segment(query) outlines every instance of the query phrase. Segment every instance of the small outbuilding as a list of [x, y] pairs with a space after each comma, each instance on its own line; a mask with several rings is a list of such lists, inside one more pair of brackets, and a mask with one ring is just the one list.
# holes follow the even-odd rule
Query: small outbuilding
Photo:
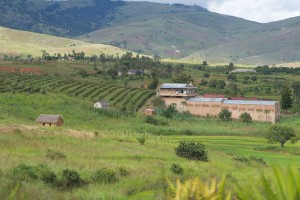
[[94, 108], [97, 109], [108, 109], [109, 107], [109, 103], [107, 101], [101, 100], [99, 101], [94, 104]]
[[53, 115], [41, 114], [36, 120], [36, 121], [44, 126], [57, 126], [61, 127], [63, 124], [63, 120], [62, 115]]
[[152, 109], [146, 109], [144, 112], [145, 116], [146, 115], [152, 116], [156, 114], [156, 111]]

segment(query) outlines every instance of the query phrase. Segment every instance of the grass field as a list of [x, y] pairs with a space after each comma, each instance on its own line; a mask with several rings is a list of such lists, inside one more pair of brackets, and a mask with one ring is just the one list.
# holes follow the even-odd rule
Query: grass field
[[[141, 134], [125, 132], [121, 133], [105, 132], [99, 131], [97, 138], [93, 133], [84, 131], [80, 132], [63, 128], [50, 129], [19, 125], [13, 126], [1, 125], [0, 142], [1, 146], [0, 161], [2, 171], [7, 172], [21, 163], [34, 166], [43, 163], [56, 172], [66, 168], [78, 170], [84, 179], [89, 179], [91, 173], [97, 169], [104, 167], [117, 171], [121, 167], [125, 168], [130, 174], [125, 177], [118, 176], [119, 182], [111, 184], [94, 184], [70, 192], [58, 192], [54, 189], [46, 186], [39, 182], [21, 182], [21, 187], [17, 192], [17, 197], [23, 196], [25, 200], [29, 197], [37, 199], [63, 199], [68, 198], [77, 199], [160, 199], [164, 197], [165, 177], [174, 180], [178, 178], [182, 180], [198, 176], [203, 179], [228, 175], [231, 186], [236, 181], [242, 183], [250, 178], [255, 180], [262, 171], [267, 175], [270, 168], [255, 162], [248, 163], [232, 160], [238, 155], [247, 157], [251, 156], [262, 157], [267, 162], [268, 166], [275, 164], [281, 166], [290, 166], [298, 164], [299, 144], [293, 145], [288, 145], [286, 149], [297, 150], [297, 155], [285, 153], [261, 152], [253, 150], [259, 146], [270, 146], [264, 139], [240, 137], [199, 136], [195, 137], [173, 136], [157, 136], [145, 135], [146, 139], [145, 145], [140, 145], [136, 139]], [[209, 157], [209, 162], [205, 163], [198, 161], [189, 161], [175, 156], [174, 149], [179, 140], [194, 140], [199, 141], [207, 146]], [[51, 160], [45, 157], [48, 149], [63, 153], [67, 158]], [[184, 170], [184, 174], [180, 176], [172, 173], [169, 169], [173, 163], [180, 163]], [[5, 198], [3, 189], [13, 187], [7, 184], [8, 180], [2, 178], [4, 187], [0, 191], [1, 198]]]
[[121, 55], [125, 53], [125, 50], [115, 47], [109, 45], [97, 44], [93, 44], [71, 39], [63, 38], [56, 37], [47, 35], [34, 33], [23, 31], [16, 30], [0, 27], [0, 45], [1, 47], [0, 52], [0, 56], [7, 55], [16, 55], [25, 57], [30, 54], [34, 57], [42, 55], [41, 50], [46, 50], [50, 55], [61, 53], [62, 55], [65, 53], [67, 54], [72, 53], [72, 49], [78, 52], [84, 51], [87, 55], [99, 55], [103, 53], [110, 55]]
[[[121, 115], [117, 117], [110, 116], [103, 112], [98, 112], [92, 109], [92, 105], [88, 101], [61, 94], [21, 94], [1, 93], [0, 98], [0, 163], [2, 174], [0, 178], [1, 182], [0, 199], [5, 199], [14, 191], [14, 199], [155, 199], [165, 199], [166, 178], [175, 181], [176, 179], [185, 180], [195, 177], [200, 177], [204, 180], [214, 177], [220, 178], [226, 175], [228, 188], [233, 188], [236, 182], [246, 185], [249, 183], [249, 176], [254, 182], [258, 179], [261, 173], [268, 175], [272, 165], [283, 167], [299, 165], [300, 148], [299, 143], [286, 145], [285, 149], [281, 149], [278, 144], [269, 144], [264, 138], [264, 134], [271, 125], [266, 123], [245, 124], [238, 121], [228, 122], [222, 122], [216, 119], [193, 118], [167, 120], [160, 117], [156, 119], [167, 121], [168, 126], [156, 126], [145, 123], [145, 119], [140, 113], [128, 116]], [[9, 173], [21, 163], [32, 166], [44, 164], [59, 175], [63, 169], [74, 169], [79, 172], [83, 180], [89, 181], [96, 170], [104, 167], [114, 170], [117, 174], [118, 181], [110, 184], [94, 183], [67, 192], [58, 190], [38, 180], [21, 180], [9, 178]], [[190, 141], [198, 141], [204, 144], [208, 151], [209, 162], [191, 161], [176, 156], [174, 149], [181, 140]], [[40, 113], [55, 114], [63, 114], [65, 124], [62, 128], [46, 128], [36, 124], [35, 119]], [[279, 124], [288, 125], [296, 129], [299, 125], [297, 116], [292, 118], [284, 118]], [[173, 162], [181, 165], [184, 171], [183, 175], [174, 175], [170, 169]], [[251, 155], [262, 159], [267, 163], [267, 167], [259, 162], [251, 160], [247, 162], [236, 160], [237, 156], [249, 159]], [[65, 155], [63, 159], [50, 159], [46, 156], [49, 149]], [[121, 167], [130, 173], [126, 176], [121, 176], [118, 172]], [[141, 145], [136, 139], [142, 136], [146, 139], [145, 145]]]

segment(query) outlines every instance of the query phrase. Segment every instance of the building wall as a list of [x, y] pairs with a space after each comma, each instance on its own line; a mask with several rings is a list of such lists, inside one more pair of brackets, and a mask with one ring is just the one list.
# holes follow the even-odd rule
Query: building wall
[[183, 100], [185, 102], [186, 102], [186, 98], [182, 97], [178, 98], [174, 97], [163, 97], [163, 99], [165, 102], [166, 106], [168, 106], [172, 104], [173, 103], [177, 104], [176, 105], [177, 110], [180, 112], [184, 111], [185, 108], [186, 110], [186, 106], [182, 105]]
[[199, 116], [203, 116], [210, 117], [210, 116], [214, 117], [218, 116], [221, 110], [221, 102], [191, 102], [187, 101], [186, 111], [190, 112], [191, 114]]
[[[269, 122], [274, 123], [279, 122], [281, 112], [279, 103], [276, 103], [275, 106], [261, 105], [253, 105], [233, 104], [229, 104], [218, 102], [201, 102], [189, 101], [185, 98], [181, 98], [163, 97], [164, 100], [167, 106], [173, 103], [177, 105], [178, 112], [187, 111], [194, 115], [198, 116], [211, 117], [217, 117], [222, 109], [226, 109], [230, 111], [233, 119], [239, 119], [240, 115], [246, 112], [251, 115], [253, 121]], [[182, 105], [182, 101], [185, 101], [187, 105], [186, 106]]]

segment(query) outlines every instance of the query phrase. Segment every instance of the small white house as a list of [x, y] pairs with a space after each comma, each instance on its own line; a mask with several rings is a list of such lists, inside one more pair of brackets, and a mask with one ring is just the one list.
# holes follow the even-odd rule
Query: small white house
[[94, 104], [94, 108], [97, 109], [108, 109], [109, 107], [109, 103], [103, 100], [101, 100], [99, 101]]

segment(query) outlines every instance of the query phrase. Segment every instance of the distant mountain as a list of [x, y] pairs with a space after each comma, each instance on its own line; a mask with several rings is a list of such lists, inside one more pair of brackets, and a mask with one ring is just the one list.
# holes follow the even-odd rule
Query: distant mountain
[[112, 20], [111, 15], [113, 11], [124, 3], [120, 1], [102, 0], [65, 0], [61, 1], [53, 0], [0, 0], [0, 26], [17, 29], [49, 34], [68, 37], [73, 36], [77, 36], [97, 29], [105, 26], [106, 22]]
[[67, 37], [74, 37], [86, 42], [108, 44], [145, 54], [156, 55], [163, 57], [172, 57], [188, 59], [207, 60], [211, 62], [228, 62], [258, 64], [269, 64], [285, 62], [291, 62], [300, 60], [300, 18], [298, 17], [272, 23], [262, 24], [238, 18], [210, 12], [206, 9], [199, 6], [188, 6], [180, 4], [164, 4], [144, 2], [128, 2], [104, 0], [70, 0], [66, 1], [20, 0], [0, 0], [0, 25], [13, 28]]

